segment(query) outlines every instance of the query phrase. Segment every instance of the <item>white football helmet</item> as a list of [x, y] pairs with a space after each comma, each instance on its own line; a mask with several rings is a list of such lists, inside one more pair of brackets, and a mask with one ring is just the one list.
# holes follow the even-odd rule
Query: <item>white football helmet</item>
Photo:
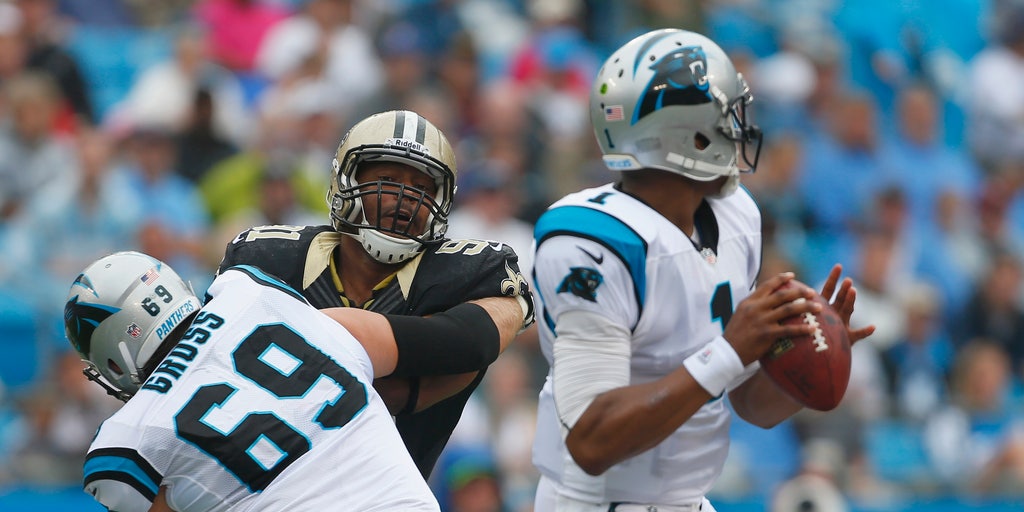
[[729, 178], [718, 195], [728, 195], [738, 188], [740, 168], [737, 158], [742, 157], [747, 171], [754, 171], [759, 157], [762, 135], [758, 127], [747, 124], [746, 107], [753, 101], [748, 86], [724, 51], [713, 41], [697, 33], [676, 29], [660, 29], [638, 36], [616, 51], [606, 60], [594, 82], [590, 97], [590, 109], [592, 124], [607, 167], [615, 172], [647, 168], [659, 169], [679, 174], [698, 181], [712, 181], [724, 175]]
[[199, 311], [201, 304], [192, 289], [171, 267], [156, 259], [142, 253], [129, 251], [111, 254], [91, 263], [75, 280], [70, 289], [64, 311], [65, 336], [90, 366], [85, 371], [87, 377], [103, 386], [110, 394], [126, 401], [139, 389], [147, 376], [141, 371], [150, 361], [165, 338], [177, 327]]
[[[456, 187], [456, 164], [453, 150], [443, 133], [426, 119], [414, 112], [400, 110], [375, 114], [354, 125], [341, 141], [334, 158], [331, 184], [327, 198], [333, 224], [336, 229], [360, 240], [365, 250], [375, 259], [383, 263], [399, 263], [409, 259], [422, 251], [424, 244], [439, 240], [444, 237]], [[382, 186], [381, 182], [357, 183], [356, 173], [361, 162], [390, 161], [411, 166], [429, 175], [436, 182], [437, 194], [434, 198], [413, 186]], [[395, 195], [401, 200], [417, 201], [415, 211], [425, 207], [429, 212], [429, 219], [423, 233], [410, 233], [408, 228], [398, 229], [387, 226], [408, 225], [382, 219], [372, 224], [366, 219], [363, 203], [365, 197], [375, 201], [385, 194]]]

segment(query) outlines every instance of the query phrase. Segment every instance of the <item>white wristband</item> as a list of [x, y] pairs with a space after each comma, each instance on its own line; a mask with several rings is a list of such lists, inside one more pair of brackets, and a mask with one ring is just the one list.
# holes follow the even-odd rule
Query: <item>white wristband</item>
[[723, 336], [718, 336], [695, 353], [685, 359], [683, 364], [698, 383], [715, 398], [722, 395], [728, 385], [744, 372], [744, 367], [738, 355], [727, 340]]

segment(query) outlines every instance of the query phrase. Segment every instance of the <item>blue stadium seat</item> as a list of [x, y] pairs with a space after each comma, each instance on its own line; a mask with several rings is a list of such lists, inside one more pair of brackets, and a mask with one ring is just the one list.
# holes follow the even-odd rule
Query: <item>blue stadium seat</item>
[[99, 118], [103, 119], [109, 109], [127, 94], [140, 70], [167, 58], [172, 54], [174, 37], [171, 29], [140, 29], [128, 27], [110, 27], [79, 25], [71, 33], [67, 43], [68, 51], [77, 58], [89, 88], [94, 106]]
[[934, 478], [924, 446], [920, 428], [903, 422], [895, 421], [883, 421], [868, 425], [866, 433], [866, 451], [873, 468], [878, 476], [887, 481], [911, 485], [929, 483]]
[[32, 385], [41, 371], [41, 353], [37, 335], [36, 315], [30, 305], [10, 293], [0, 290], [0, 347], [3, 355], [0, 359], [0, 381], [8, 391], [16, 393]]

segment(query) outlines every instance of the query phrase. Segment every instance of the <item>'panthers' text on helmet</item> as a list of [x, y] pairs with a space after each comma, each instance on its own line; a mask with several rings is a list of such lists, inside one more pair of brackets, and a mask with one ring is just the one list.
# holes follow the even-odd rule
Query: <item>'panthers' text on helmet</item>
[[[162, 262], [142, 253], [127, 251], [105, 256], [87, 267], [75, 280], [70, 289], [64, 309], [65, 334], [73, 346], [91, 364], [86, 374], [120, 398], [126, 400], [137, 391], [143, 383], [142, 370], [167, 336], [200, 309], [201, 304], [191, 288], [175, 271]], [[114, 393], [108, 383], [122, 393]], [[97, 379], [96, 372], [107, 381]]]
[[762, 134], [757, 127], [747, 124], [746, 107], [753, 101], [747, 84], [724, 51], [711, 40], [697, 33], [675, 29], [662, 29], [649, 32], [630, 41], [607, 59], [594, 82], [590, 98], [590, 114], [596, 137], [608, 168], [614, 171], [626, 171], [644, 168], [659, 169], [680, 174], [694, 180], [709, 181], [725, 176], [729, 178], [719, 195], [727, 195], [737, 188], [741, 169], [738, 159], [742, 157], [745, 170], [755, 170], [759, 154]]
[[[372, 115], [353, 126], [341, 141], [334, 160], [331, 184], [327, 198], [334, 227], [340, 231], [359, 239], [366, 251], [375, 259], [383, 263], [398, 263], [409, 259], [422, 251], [424, 244], [442, 239], [447, 229], [448, 218], [456, 189], [456, 164], [453, 150], [443, 133], [425, 118], [412, 111], [389, 111]], [[382, 187], [380, 183], [357, 183], [356, 173], [360, 164], [375, 161], [394, 162], [411, 166], [430, 176], [436, 184], [437, 194], [433, 197], [414, 187]], [[408, 228], [400, 229], [389, 227], [380, 219], [373, 223], [367, 220], [363, 203], [366, 199], [377, 201], [382, 194], [397, 195], [399, 200], [413, 200], [417, 202], [416, 209], [426, 208], [429, 213], [428, 221], [423, 232], [413, 233]]]

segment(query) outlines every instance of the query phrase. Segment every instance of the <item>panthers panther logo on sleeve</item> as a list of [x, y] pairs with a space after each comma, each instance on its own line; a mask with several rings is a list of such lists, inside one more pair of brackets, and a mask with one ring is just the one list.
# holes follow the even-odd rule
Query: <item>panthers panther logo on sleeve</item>
[[633, 116], [632, 124], [636, 124], [643, 117], [665, 106], [672, 105], [693, 105], [711, 102], [707, 72], [707, 59], [703, 48], [699, 46], [689, 46], [667, 54], [649, 67], [655, 73], [647, 87], [645, 93], [641, 95]]
[[563, 280], [557, 289], [557, 293], [562, 293], [567, 292], [591, 302], [596, 302], [596, 293], [597, 289], [603, 282], [603, 276], [595, 269], [584, 267], [571, 267], [570, 272]]

